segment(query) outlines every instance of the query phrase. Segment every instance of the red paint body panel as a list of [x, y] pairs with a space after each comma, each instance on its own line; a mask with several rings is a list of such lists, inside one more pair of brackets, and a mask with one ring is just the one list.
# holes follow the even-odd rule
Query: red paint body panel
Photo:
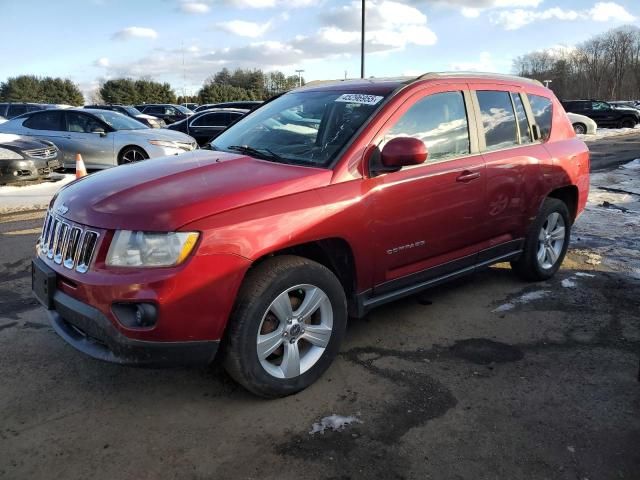
[[[228, 153], [204, 151], [112, 169], [92, 175], [61, 190], [51, 207], [67, 205], [69, 220], [94, 227], [101, 233], [98, 256], [92, 268], [84, 275], [48, 262], [59, 274], [59, 288], [75, 298], [101, 310], [123, 334], [134, 339], [164, 341], [209, 340], [221, 339], [243, 278], [253, 262], [280, 249], [325, 239], [341, 239], [349, 245], [354, 259], [356, 293], [375, 291], [388, 282], [463, 258], [471, 262], [480, 251], [523, 237], [546, 195], [556, 189], [571, 186], [579, 191], [577, 214], [585, 208], [589, 179], [589, 153], [584, 143], [576, 137], [562, 107], [548, 89], [525, 82], [487, 80], [480, 78], [438, 78], [415, 82], [400, 89], [384, 105], [346, 149], [331, 170], [279, 164]], [[457, 159], [420, 165], [377, 176], [368, 175], [374, 151], [387, 129], [418, 99], [440, 91], [496, 88], [545, 96], [554, 101], [553, 127], [548, 141], [490, 153], [476, 151]], [[195, 252], [185, 263], [175, 268], [134, 269], [106, 267], [105, 259], [111, 237], [116, 229], [155, 231], [197, 231], [201, 233]], [[113, 302], [147, 301], [158, 304], [160, 315], [156, 327], [144, 330], [128, 329], [118, 323], [110, 308]], [[390, 87], [364, 82], [350, 90], [373, 94], [388, 92]], [[344, 89], [340, 84], [317, 89]], [[469, 181], [460, 181], [461, 176], [472, 174]]]

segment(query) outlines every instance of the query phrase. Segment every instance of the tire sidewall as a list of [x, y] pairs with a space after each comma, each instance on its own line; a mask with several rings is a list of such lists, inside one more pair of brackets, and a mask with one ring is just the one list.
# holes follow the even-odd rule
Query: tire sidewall
[[[336, 277], [327, 269], [318, 264], [308, 263], [293, 268], [270, 283], [254, 302], [239, 306], [234, 321], [240, 321], [240, 343], [237, 347], [245, 365], [245, 373], [252, 384], [259, 385], [260, 393], [269, 396], [283, 396], [300, 391], [315, 382], [330, 365], [338, 353], [346, 329], [347, 313], [345, 293]], [[309, 370], [294, 379], [281, 379], [272, 376], [263, 368], [257, 354], [257, 336], [264, 314], [276, 297], [289, 288], [301, 284], [310, 284], [322, 289], [329, 299], [333, 312], [333, 329], [328, 345], [320, 358]]]

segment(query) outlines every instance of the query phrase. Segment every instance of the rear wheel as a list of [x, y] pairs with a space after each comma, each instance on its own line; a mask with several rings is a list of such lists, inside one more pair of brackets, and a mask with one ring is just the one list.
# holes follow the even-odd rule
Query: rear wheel
[[581, 123], [575, 123], [573, 124], [574, 132], [579, 135], [583, 135], [587, 133], [587, 128], [585, 124]]
[[267, 397], [280, 397], [298, 392], [315, 382], [329, 366], [337, 354], [345, 332], [347, 317], [346, 298], [340, 282], [329, 269], [308, 259], [292, 256], [280, 256], [267, 260], [250, 271], [240, 291], [228, 329], [224, 351], [224, 364], [227, 371], [236, 381], [255, 394]]
[[620, 128], [633, 128], [636, 126], [636, 122], [635, 119], [631, 118], [623, 118], [620, 124]]
[[118, 164], [121, 165], [129, 163], [134, 163], [139, 161], [144, 160], [149, 158], [146, 152], [142, 149], [138, 147], [133, 146], [129, 147], [125, 147], [120, 153], [118, 159]]
[[511, 263], [513, 269], [518, 275], [527, 280], [537, 281], [551, 278], [557, 271], [562, 263], [569, 244], [571, 223], [569, 212], [565, 203], [555, 198], [547, 198], [544, 203], [525, 240], [524, 250], [520, 258], [516, 261]]

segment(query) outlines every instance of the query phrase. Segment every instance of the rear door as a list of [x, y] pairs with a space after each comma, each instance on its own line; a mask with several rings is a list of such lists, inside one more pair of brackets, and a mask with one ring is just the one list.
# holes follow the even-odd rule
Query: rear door
[[376, 184], [373, 199], [373, 218], [368, 221], [375, 253], [375, 293], [380, 295], [472, 266], [476, 260], [482, 232], [481, 226], [485, 197], [484, 158], [478, 153], [474, 116], [469, 114], [469, 95], [465, 84], [434, 86], [409, 98], [379, 133], [375, 142], [381, 151], [387, 141], [399, 136], [407, 136], [421, 139], [427, 147], [429, 154], [427, 161], [421, 165], [404, 168], [396, 172], [383, 174], [367, 180]]
[[484, 157], [486, 168], [486, 205], [481, 218], [483, 233], [486, 243], [482, 246], [479, 257], [480, 263], [509, 255], [521, 248], [521, 240], [525, 235], [529, 223], [532, 205], [539, 197], [543, 186], [542, 173], [542, 163], [551, 161], [541, 141], [533, 141], [533, 132], [528, 120], [525, 103], [527, 100], [519, 86], [512, 86], [479, 84], [471, 86], [480, 128], [479, 145]]
[[[108, 133], [109, 127], [101, 122], [93, 116], [80, 112], [74, 111], [67, 111], [65, 114], [65, 124], [68, 135], [68, 146], [65, 150], [65, 164], [74, 164], [76, 154], [80, 153], [87, 168], [102, 168], [117, 165], [114, 155], [114, 138], [113, 134]], [[101, 129], [105, 134], [98, 133]]]
[[40, 138], [54, 143], [58, 148], [60, 152], [59, 160], [64, 163], [66, 148], [68, 148], [68, 136], [63, 123], [63, 113], [59, 110], [46, 110], [31, 114], [28, 118], [24, 120], [22, 124], [23, 130], [20, 134]]
[[609, 126], [616, 127], [618, 124], [620, 116], [619, 111], [613, 109], [610, 105], [605, 102], [594, 101], [589, 103], [591, 107], [588, 115], [599, 125], [604, 127]]

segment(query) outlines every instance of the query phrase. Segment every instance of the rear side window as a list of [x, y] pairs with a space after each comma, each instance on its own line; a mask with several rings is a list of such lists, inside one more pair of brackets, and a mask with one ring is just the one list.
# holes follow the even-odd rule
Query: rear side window
[[226, 126], [229, 122], [229, 115], [226, 113], [214, 113], [210, 114], [203, 115], [192, 123], [193, 126]]
[[26, 105], [10, 105], [7, 114], [8, 112], [8, 118], [11, 118], [27, 113], [28, 110]]
[[516, 93], [512, 93], [511, 95], [515, 109], [516, 117], [519, 129], [520, 135], [521, 144], [532, 143], [532, 137], [525, 109], [520, 94]]
[[385, 136], [385, 142], [397, 137], [413, 137], [422, 140], [428, 149], [428, 161], [435, 161], [470, 154], [470, 147], [468, 125], [464, 98], [461, 91], [433, 94], [418, 101], [404, 114]]
[[535, 122], [540, 130], [543, 140], [547, 140], [550, 136], [552, 125], [552, 119], [553, 109], [551, 100], [545, 97], [529, 94], [528, 96]]
[[62, 121], [62, 113], [58, 111], [42, 111], [34, 114], [24, 121], [23, 125], [28, 128], [38, 130], [61, 131], [63, 130]]
[[516, 120], [509, 92], [503, 91], [477, 91], [477, 95], [480, 107], [486, 142], [486, 148], [488, 151], [501, 149], [510, 147], [518, 144]]

